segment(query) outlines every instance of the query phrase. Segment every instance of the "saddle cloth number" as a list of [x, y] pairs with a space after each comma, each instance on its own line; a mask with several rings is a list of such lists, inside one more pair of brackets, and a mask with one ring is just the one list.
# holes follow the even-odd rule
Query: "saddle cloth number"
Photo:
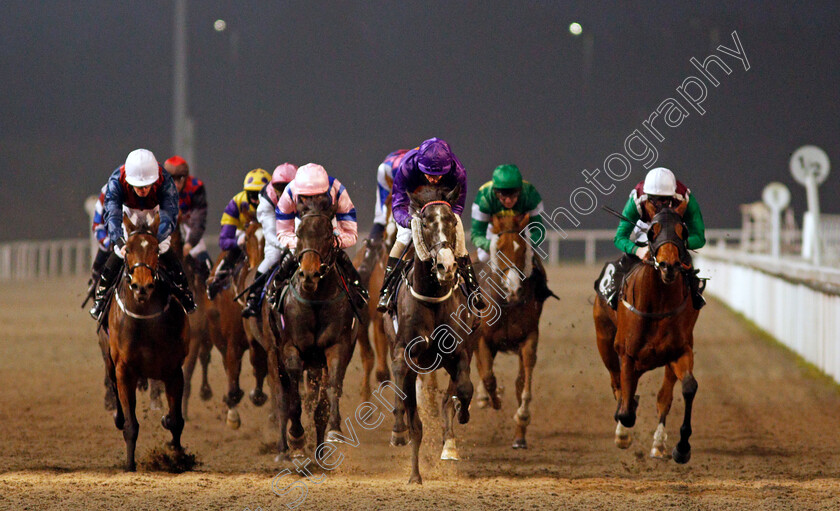
[[608, 298], [612, 293], [614, 289], [614, 285], [613, 284], [615, 272], [616, 271], [615, 267], [611, 262], [605, 266], [603, 276], [599, 283], [599, 290], [603, 296]]

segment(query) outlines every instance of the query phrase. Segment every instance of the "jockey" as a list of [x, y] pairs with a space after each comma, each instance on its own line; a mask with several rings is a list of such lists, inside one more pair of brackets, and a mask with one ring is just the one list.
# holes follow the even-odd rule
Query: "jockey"
[[389, 154], [379, 166], [377, 172], [377, 194], [374, 221], [368, 238], [375, 244], [380, 241], [386, 228], [388, 209], [388, 199], [391, 197], [394, 178], [394, 170], [399, 168], [399, 166], [408, 151], [407, 149], [399, 149]]
[[[494, 215], [509, 216], [528, 214], [530, 223], [542, 224], [543, 203], [540, 195], [532, 183], [523, 180], [519, 169], [516, 165], [508, 164], [499, 166], [494, 170], [492, 180], [481, 186], [472, 207], [471, 241], [477, 247], [479, 260], [486, 263], [490, 258], [490, 248], [497, 233], [492, 233], [492, 225], [488, 225]], [[547, 277], [540, 256], [533, 254], [533, 271], [537, 282], [536, 296], [538, 300], [543, 301], [554, 294], [547, 288]], [[538, 244], [542, 235], [541, 229], [529, 228], [530, 242], [534, 245]]]
[[116, 282], [125, 253], [125, 244], [122, 221], [124, 210], [130, 215], [140, 213], [157, 212], [160, 220], [157, 236], [159, 243], [159, 260], [173, 286], [173, 293], [188, 313], [194, 312], [196, 307], [189, 285], [178, 258], [169, 250], [170, 234], [175, 227], [178, 211], [178, 198], [177, 191], [170, 175], [162, 168], [151, 151], [144, 149], [138, 149], [130, 152], [124, 165], [115, 170], [109, 179], [104, 204], [107, 229], [113, 251], [104, 265], [90, 314], [96, 319], [100, 317], [105, 305], [105, 297], [110, 287]]
[[[321, 165], [309, 163], [298, 169], [293, 181], [286, 188], [279, 199], [276, 211], [276, 227], [279, 244], [293, 252], [297, 246], [297, 240], [295, 221], [298, 216], [296, 204], [299, 196], [303, 197], [328, 194], [337, 207], [333, 222], [337, 248], [336, 262], [348, 285], [348, 291], [353, 305], [360, 311], [366, 307], [368, 295], [351, 260], [344, 250], [357, 242], [357, 224], [355, 207], [345, 188], [338, 179], [331, 177]], [[297, 266], [297, 261], [287, 257], [277, 274], [281, 281], [290, 278]]]
[[[463, 230], [460, 217], [464, 207], [467, 191], [465, 170], [458, 158], [453, 154], [448, 143], [438, 138], [432, 138], [423, 142], [419, 147], [407, 152], [401, 161], [398, 171], [394, 177], [392, 192], [392, 213], [397, 226], [397, 236], [396, 241], [390, 252], [383, 285], [377, 309], [381, 312], [386, 312], [390, 306], [397, 279], [390, 276], [398, 274], [405, 263], [401, 258], [404, 249], [412, 239], [411, 222], [411, 215], [409, 211], [410, 198], [408, 194], [421, 186], [430, 185], [454, 189], [459, 186], [460, 194], [452, 208], [458, 223], [457, 229]], [[479, 289], [470, 258], [465, 246], [455, 246], [454, 250], [460, 273], [464, 281], [468, 295]], [[475, 303], [481, 310], [485, 306], [479, 292]]]
[[275, 212], [280, 198], [286, 187], [295, 177], [298, 168], [290, 163], [283, 163], [275, 168], [272, 176], [270, 185], [266, 185], [259, 193], [259, 204], [256, 211], [256, 215], [263, 228], [265, 242], [264, 257], [258, 268], [248, 295], [246, 305], [242, 312], [242, 316], [247, 318], [257, 315], [261, 300], [264, 281], [272, 267], [283, 259], [285, 265], [294, 266], [295, 262], [288, 249], [280, 245], [276, 232], [277, 217]]
[[245, 231], [248, 224], [256, 219], [256, 209], [259, 202], [259, 193], [271, 180], [271, 175], [262, 168], [257, 168], [247, 172], [243, 186], [243, 191], [239, 192], [230, 200], [223, 213], [221, 221], [221, 229], [219, 237], [219, 246], [224, 253], [222, 262], [217, 269], [214, 282], [208, 284], [208, 296], [212, 298], [219, 289], [220, 285], [232, 271], [237, 261], [243, 254], [242, 248], [245, 243]]
[[189, 175], [189, 167], [186, 161], [181, 157], [176, 155], [164, 161], [164, 167], [172, 177], [179, 195], [179, 210], [184, 220], [185, 238], [183, 248], [183, 257], [192, 256], [197, 262], [196, 268], [206, 278], [207, 274], [212, 266], [203, 236], [206, 228], [207, 208], [206, 191], [202, 181]]
[[[621, 219], [614, 240], [615, 246], [625, 254], [616, 264], [615, 286], [621, 283], [620, 276], [625, 274], [640, 261], [652, 257], [648, 246], [637, 246], [631, 237], [635, 229], [641, 231], [647, 229], [651, 221], [644, 207], [645, 202], [651, 202], [657, 212], [664, 207], [675, 207], [684, 201], [688, 201], [683, 220], [689, 233], [685, 243], [686, 249], [695, 250], [705, 246], [705, 227], [698, 203], [687, 187], [676, 179], [672, 171], [663, 167], [657, 167], [648, 172], [644, 181], [638, 183], [632, 191], [623, 211], [623, 215], [630, 221]], [[695, 271], [687, 272], [694, 307], [698, 310], [705, 305], [700, 282]], [[617, 291], [609, 304], [615, 308], [613, 303], [617, 304]], [[690, 264], [690, 260], [683, 263]]]
[[92, 231], [97, 241], [98, 250], [93, 262], [91, 272], [91, 284], [95, 286], [99, 279], [102, 269], [108, 258], [111, 252], [110, 239], [107, 232], [107, 227], [104, 218], [104, 209], [105, 197], [108, 185], [107, 182], [101, 190], [95, 205], [92, 227]]

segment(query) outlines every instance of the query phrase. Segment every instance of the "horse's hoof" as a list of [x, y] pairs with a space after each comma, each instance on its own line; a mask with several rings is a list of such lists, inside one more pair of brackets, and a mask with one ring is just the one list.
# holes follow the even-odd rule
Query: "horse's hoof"
[[456, 461], [460, 460], [456, 444], [455, 439], [450, 438], [445, 441], [442, 451], [440, 459], [443, 460], [452, 460]]
[[331, 430], [327, 432], [325, 441], [332, 443], [345, 443], [341, 438], [342, 435], [340, 430]]
[[650, 457], [654, 459], [667, 460], [671, 459], [671, 455], [667, 453], [665, 449], [666, 449], [664, 445], [662, 446], [653, 446], [650, 453]]
[[512, 445], [513, 450], [514, 449], [527, 449], [527, 443], [526, 441], [523, 437], [522, 439], [515, 439]]
[[408, 444], [407, 431], [397, 432], [392, 431], [391, 435], [390, 444], [392, 446], [403, 446]]
[[422, 479], [420, 475], [418, 474], [412, 474], [409, 479], [408, 484], [421, 484], [422, 486]]
[[229, 409], [227, 413], [226, 419], [226, 423], [229, 428], [236, 430], [241, 426], [241, 421], [240, 416], [237, 410], [233, 409]]
[[136, 472], [136, 464], [132, 463], [126, 465], [125, 470], [127, 472]]
[[523, 427], [527, 427], [530, 423], [531, 419], [530, 412], [521, 412], [518, 409], [513, 418], [517, 425]]
[[114, 421], [115, 427], [119, 430], [123, 430], [124, 428], [124, 417], [120, 417], [118, 413], [116, 411], [113, 416], [114, 417]]
[[481, 409], [485, 409], [489, 407], [490, 405], [490, 401], [489, 397], [479, 397], [481, 398], [477, 398], [476, 403], [477, 407]]
[[244, 395], [244, 391], [238, 389], [231, 392], [224, 396], [223, 401], [229, 408], [232, 408], [238, 404], [241, 400]]
[[492, 406], [493, 409], [497, 410], [501, 409], [502, 405], [501, 399], [497, 396], [493, 398], [492, 398], [491, 402]]
[[[470, 416], [469, 405], [465, 406], [461, 405], [460, 407], [456, 407], [458, 414], [458, 420], [460, 424], [465, 424], [469, 422]], [[457, 405], [461, 402], [456, 402]]]
[[213, 395], [213, 393], [211, 388], [208, 384], [208, 386], [202, 386], [200, 390], [200, 397], [203, 401], [207, 401], [211, 399]]
[[631, 433], [628, 429], [623, 426], [621, 422], [618, 422], [616, 428], [614, 441], [616, 446], [621, 449], [625, 449], [629, 448], [632, 443], [632, 437]]
[[260, 407], [264, 405], [267, 400], [267, 396], [261, 389], [255, 388], [250, 392], [249, 397], [251, 401], [255, 406]]
[[691, 457], [691, 453], [690, 448], [686, 451], [684, 453], [680, 451], [678, 446], [673, 449], [672, 454], [673, 458], [676, 463], [683, 464], [687, 463]]
[[289, 432], [288, 439], [288, 444], [290, 449], [298, 451], [304, 448], [305, 442], [305, 435], [303, 434], [299, 437], [295, 437]]
[[172, 422], [168, 414], [167, 415], [163, 415], [161, 418], [161, 424], [164, 429], [171, 430], [172, 425], [171, 422]]

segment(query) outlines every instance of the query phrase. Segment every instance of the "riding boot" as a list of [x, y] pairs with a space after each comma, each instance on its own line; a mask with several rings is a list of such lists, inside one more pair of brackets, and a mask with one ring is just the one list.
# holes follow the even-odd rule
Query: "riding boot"
[[257, 271], [254, 277], [254, 281], [251, 286], [246, 301], [246, 305], [243, 309], [241, 314], [243, 318], [248, 318], [257, 316], [261, 302], [262, 292], [266, 278], [268, 277], [269, 273], [264, 273]]
[[613, 282], [611, 288], [613, 290], [609, 297], [610, 298], [608, 303], [613, 310], [617, 310], [620, 291], [623, 282], [624, 276], [628, 274], [632, 268], [642, 261], [634, 255], [624, 253], [619, 260], [614, 263], [615, 271], [613, 277]]
[[396, 277], [404, 266], [405, 262], [401, 258], [389, 257], [386, 268], [379, 300], [377, 306], [377, 310], [381, 313], [387, 312], [391, 304], [397, 279]]
[[698, 274], [699, 270], [689, 270], [688, 279], [689, 286], [692, 296], [692, 302], [695, 309], [699, 311], [706, 303], [706, 302], [702, 295], [705, 288], [705, 283], [701, 283], [701, 279], [699, 279]]
[[536, 285], [535, 292], [535, 296], [538, 301], [543, 302], [552, 296], [560, 300], [547, 285], [547, 275], [545, 270], [538, 255], [534, 254], [533, 257], [533, 268], [532, 277]]
[[196, 263], [195, 268], [198, 277], [202, 282], [206, 282], [212, 268], [212, 262], [209, 255], [207, 251], [201, 251], [195, 258]]
[[120, 270], [122, 261], [116, 254], [112, 252], [103, 267], [95, 293], [93, 307], [88, 311], [95, 320], [99, 320], [102, 313], [105, 307], [106, 302], [105, 298], [118, 277]]
[[464, 281], [468, 298], [474, 295], [476, 296], [474, 303], [478, 310], [481, 310], [485, 308], [486, 304], [483, 300], [482, 295], [469, 255], [457, 258], [457, 261], [460, 273]]
[[174, 254], [171, 249], [159, 255], [159, 259], [173, 288], [173, 293], [188, 314], [193, 312], [197, 309], [192, 292], [189, 287], [189, 283], [186, 275], [179, 260]]
[[274, 278], [269, 288], [272, 291], [268, 297], [271, 307], [275, 310], [280, 311], [280, 300], [283, 290], [287, 283], [293, 276], [298, 266], [298, 262], [294, 254], [290, 250], [286, 249], [281, 257], [279, 264], [278, 262], [276, 272], [270, 270], [268, 274], [274, 274]]
[[337, 256], [336, 261], [342, 274], [346, 280], [351, 302], [358, 311], [362, 311], [366, 308], [369, 295], [367, 290], [361, 282], [361, 278], [352, 261], [344, 250], [339, 250]]

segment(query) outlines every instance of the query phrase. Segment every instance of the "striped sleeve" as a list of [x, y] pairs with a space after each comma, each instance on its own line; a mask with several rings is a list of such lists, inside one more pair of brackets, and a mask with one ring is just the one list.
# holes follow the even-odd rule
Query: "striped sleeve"
[[336, 217], [336, 224], [339, 242], [339, 247], [343, 249], [355, 245], [357, 240], [357, 227], [356, 210], [352, 201], [344, 186], [336, 179], [333, 183], [332, 193], [337, 204]]
[[297, 237], [295, 231], [295, 223], [296, 209], [294, 193], [294, 181], [286, 187], [284, 192], [279, 199], [275, 211], [277, 236], [281, 247], [287, 247], [291, 249], [295, 249], [297, 242]]

